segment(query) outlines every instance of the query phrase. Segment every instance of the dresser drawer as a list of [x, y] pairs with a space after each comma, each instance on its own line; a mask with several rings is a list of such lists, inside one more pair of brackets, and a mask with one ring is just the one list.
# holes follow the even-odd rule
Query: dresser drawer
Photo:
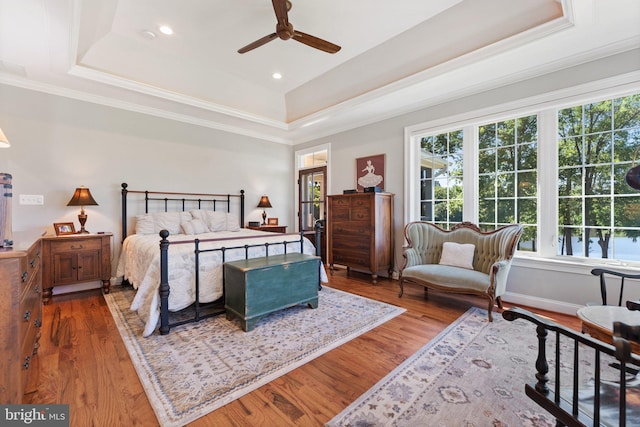
[[36, 340], [36, 336], [40, 331], [42, 323], [42, 312], [40, 302], [25, 310], [20, 312], [20, 335], [22, 339], [21, 343], [23, 356], [33, 351]]
[[21, 298], [17, 315], [20, 318], [18, 320], [20, 337], [24, 340], [26, 340], [30, 329], [41, 324], [41, 288], [38, 276], [38, 280], [31, 283], [24, 295]]
[[371, 240], [369, 236], [363, 235], [356, 236], [352, 236], [347, 239], [340, 239], [334, 243], [333, 247], [336, 250], [344, 249], [352, 251], [361, 251], [367, 254], [370, 249], [371, 244]]
[[369, 206], [364, 206], [362, 207], [355, 207], [351, 209], [351, 215], [350, 219], [353, 221], [364, 221], [368, 222], [372, 219], [371, 212]]
[[370, 259], [368, 251], [359, 251], [343, 249], [335, 248], [332, 255], [332, 262], [334, 263], [346, 265], [351, 266], [358, 266], [366, 268], [369, 268], [370, 264]]
[[27, 256], [21, 259], [20, 268], [20, 298], [22, 299], [32, 285], [37, 280], [39, 282], [40, 267], [41, 263], [40, 246], [38, 243], [37, 245], [33, 245], [27, 253]]
[[30, 391], [27, 386], [30, 382], [30, 376], [37, 377], [38, 372], [37, 371], [36, 357], [39, 344], [39, 340], [41, 332], [41, 312], [37, 311], [37, 316], [30, 321], [26, 336], [22, 344], [19, 363], [20, 374], [21, 378], [21, 386], [23, 390]]
[[51, 249], [53, 253], [68, 252], [91, 250], [100, 250], [102, 245], [101, 240], [93, 238], [91, 239], [84, 239], [76, 240], [76, 239], [67, 241], [63, 239], [51, 242]]
[[334, 236], [334, 242], [341, 240], [340, 237], [342, 235], [350, 235], [349, 239], [353, 235], [358, 236], [362, 236], [370, 239], [369, 232], [370, 234], [370, 225], [366, 223], [342, 222], [333, 222], [331, 225], [331, 230]]
[[335, 208], [332, 212], [332, 221], [349, 221], [350, 219], [350, 209], [345, 207], [345, 208], [340, 207], [342, 208]]

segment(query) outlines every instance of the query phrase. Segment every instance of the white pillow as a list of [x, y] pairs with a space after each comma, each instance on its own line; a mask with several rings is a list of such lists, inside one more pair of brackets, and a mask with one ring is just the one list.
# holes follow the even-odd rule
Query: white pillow
[[148, 214], [136, 215], [136, 234], [146, 235], [155, 233], [155, 224], [152, 215]]
[[188, 221], [191, 219], [191, 215], [186, 212], [160, 212], [158, 213], [153, 213], [154, 220], [156, 232], [157, 233], [164, 229], [168, 230], [172, 234], [182, 234], [181, 222]]
[[226, 214], [225, 212], [217, 211], [206, 211], [207, 217], [207, 224], [210, 232], [214, 232], [225, 231], [227, 227]]
[[227, 213], [226, 216], [226, 230], [234, 232], [235, 231], [240, 231], [241, 227], [240, 228], [239, 218], [237, 214]]
[[183, 222], [181, 225], [184, 234], [188, 234], [192, 235], [205, 233], [209, 231], [207, 225], [199, 219], [192, 219], [194, 220]]
[[453, 266], [468, 269], [473, 269], [473, 260], [475, 249], [475, 245], [471, 244], [460, 244], [453, 242], [444, 242], [443, 245], [441, 258], [439, 264]]
[[136, 216], [136, 234], [156, 234], [164, 229], [168, 230], [171, 234], [181, 234], [182, 230], [181, 223], [187, 221], [191, 220], [191, 215], [187, 212], [155, 212]]

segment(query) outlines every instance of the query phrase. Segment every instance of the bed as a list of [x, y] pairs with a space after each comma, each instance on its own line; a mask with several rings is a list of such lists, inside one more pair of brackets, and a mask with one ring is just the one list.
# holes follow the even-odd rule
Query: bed
[[[129, 190], [127, 183], [122, 183], [122, 248], [118, 262], [116, 275], [123, 278], [123, 283], [134, 287], [137, 291], [130, 309], [137, 311], [145, 325], [143, 336], [149, 336], [159, 327], [160, 334], [167, 334], [172, 327], [197, 321], [224, 313], [224, 290], [223, 262], [293, 252], [301, 252], [315, 256], [319, 253], [311, 242], [301, 234], [278, 234], [244, 228], [244, 191], [237, 194], [185, 193]], [[322, 264], [319, 272], [321, 282], [327, 282], [326, 273]]]

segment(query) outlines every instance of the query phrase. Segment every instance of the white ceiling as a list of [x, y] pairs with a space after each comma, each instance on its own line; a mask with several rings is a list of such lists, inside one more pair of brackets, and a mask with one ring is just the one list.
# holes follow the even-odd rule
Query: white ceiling
[[[339, 52], [332, 55], [291, 40], [276, 39], [246, 54], [237, 54], [238, 48], [275, 31], [276, 18], [270, 0], [0, 0], [0, 82], [174, 119], [282, 143], [298, 143], [455, 98], [639, 47], [640, 43], [640, 0], [293, 0], [288, 20], [299, 30], [342, 46]], [[171, 26], [176, 33], [167, 37], [157, 30], [163, 23]], [[271, 76], [276, 71], [284, 77], [275, 81]], [[144, 31], [152, 31], [156, 38], [145, 37]]]

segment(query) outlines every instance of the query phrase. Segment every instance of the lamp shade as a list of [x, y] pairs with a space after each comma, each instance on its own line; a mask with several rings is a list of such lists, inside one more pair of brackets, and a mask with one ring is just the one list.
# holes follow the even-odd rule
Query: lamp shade
[[272, 206], [270, 203], [268, 196], [262, 196], [257, 207], [264, 208], [271, 208]]
[[1, 128], [0, 129], [0, 148], [5, 148], [10, 147], [10, 144], [7, 138], [3, 132]]
[[71, 199], [66, 206], [82, 206], [99, 205], [92, 196], [89, 189], [83, 186], [76, 189]]

